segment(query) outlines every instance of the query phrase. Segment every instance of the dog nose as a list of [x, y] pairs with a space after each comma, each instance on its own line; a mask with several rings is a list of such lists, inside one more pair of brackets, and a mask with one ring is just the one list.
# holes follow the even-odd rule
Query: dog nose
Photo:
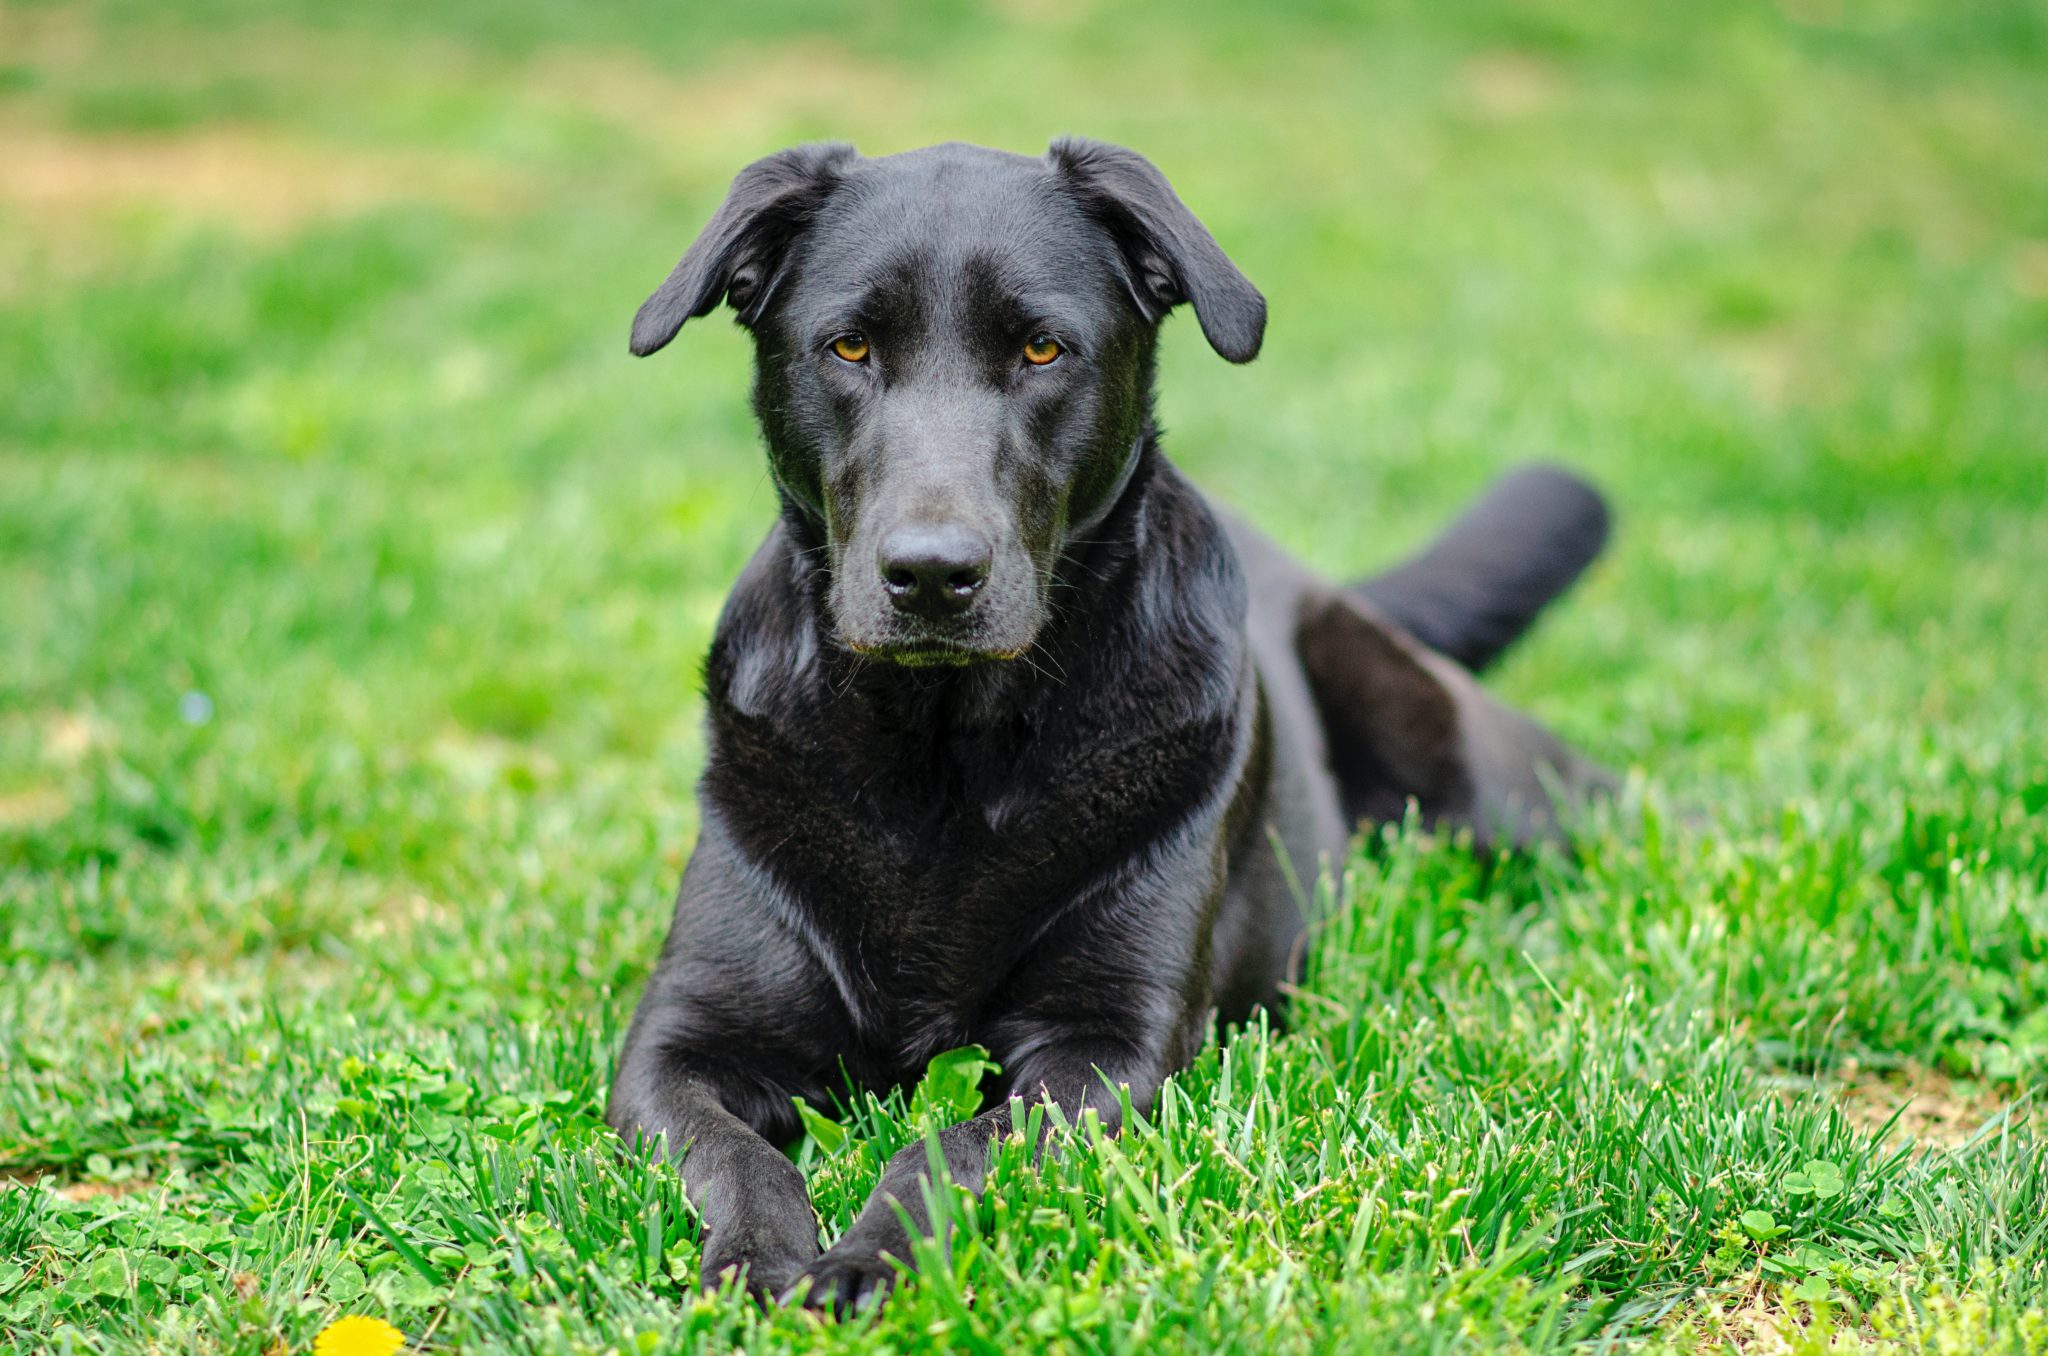
[[992, 553], [988, 540], [970, 527], [955, 523], [900, 526], [885, 537], [877, 555], [883, 586], [897, 608], [929, 618], [955, 615], [968, 609], [988, 578]]

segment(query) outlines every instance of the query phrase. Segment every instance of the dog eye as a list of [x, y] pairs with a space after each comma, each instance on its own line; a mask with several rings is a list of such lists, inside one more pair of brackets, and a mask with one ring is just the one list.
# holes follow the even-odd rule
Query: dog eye
[[1023, 354], [1026, 361], [1035, 366], [1043, 366], [1051, 363], [1063, 354], [1063, 346], [1049, 334], [1039, 334], [1031, 337], [1024, 345]]
[[870, 349], [868, 341], [864, 335], [856, 332], [841, 335], [832, 342], [832, 349], [836, 356], [849, 363], [861, 363], [867, 359]]

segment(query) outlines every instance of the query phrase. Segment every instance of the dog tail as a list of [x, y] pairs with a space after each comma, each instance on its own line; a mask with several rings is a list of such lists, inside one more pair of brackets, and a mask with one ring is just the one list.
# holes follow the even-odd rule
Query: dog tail
[[1355, 585], [1356, 591], [1424, 643], [1476, 673], [1489, 665], [1528, 628], [1542, 609], [1565, 590], [1599, 554], [1609, 536], [1610, 514], [1602, 497], [1585, 481], [1557, 467], [1531, 464], [1504, 475], [1428, 547], [1410, 560]]

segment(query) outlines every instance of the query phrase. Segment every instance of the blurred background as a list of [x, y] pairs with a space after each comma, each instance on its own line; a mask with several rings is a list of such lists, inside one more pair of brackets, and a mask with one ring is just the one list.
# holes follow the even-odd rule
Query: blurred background
[[[2036, 0], [576, 4], [548, 0], [0, 0], [0, 1350], [283, 1350], [345, 1307], [368, 1305], [468, 1349], [533, 1350], [546, 1323], [584, 1324], [576, 1350], [608, 1350], [625, 1321], [727, 1325], [770, 1321], [688, 1300], [692, 1235], [667, 1177], [617, 1168], [597, 1116], [623, 1017], [663, 937], [693, 829], [701, 657], [739, 563], [768, 528], [775, 502], [747, 407], [750, 350], [721, 314], [646, 362], [626, 356], [628, 324], [746, 162], [807, 139], [849, 139], [871, 155], [957, 138], [1034, 154], [1066, 133], [1124, 142], [1154, 159], [1272, 308], [1260, 360], [1235, 369], [1215, 358], [1185, 314], [1167, 323], [1159, 403], [1170, 453], [1283, 541], [1331, 571], [1390, 561], [1437, 527], [1493, 475], [1528, 459], [1560, 461], [1612, 496], [1619, 531], [1608, 557], [1493, 680], [1513, 700], [1634, 780], [1627, 807], [1568, 859], [1497, 872], [1413, 843], [1363, 859], [1350, 949], [1334, 942], [1313, 982], [1350, 1030], [1338, 1076], [1221, 1077], [1213, 1049], [1184, 1083], [1201, 1106], [1286, 1093], [1305, 1177], [1219, 1208], [1244, 1234], [1224, 1271], [1156, 1270], [1113, 1235], [1123, 1216], [1050, 1202], [983, 1263], [981, 1316], [1036, 1333], [1083, 1259], [1133, 1343], [1158, 1313], [1260, 1313], [1304, 1335], [1333, 1313], [1384, 1302], [1386, 1332], [1427, 1341], [1413, 1314], [1456, 1325], [1458, 1294], [1636, 1293], [1659, 1315], [1731, 1248], [1758, 1204], [1783, 1211], [1807, 1239], [1884, 1266], [1943, 1250], [1952, 1277], [2032, 1257], [2013, 1303], [2038, 1304], [2047, 1191], [2031, 1139], [1971, 1159], [1889, 1158], [1845, 1128], [1885, 1124], [1962, 1140], [2048, 1072], [2048, 13]], [[1501, 1222], [1554, 1208], [1570, 1227], [1460, 1291], [1465, 1181]], [[1318, 1178], [1323, 1130], [1377, 1102], [1406, 1146]], [[898, 1299], [889, 1342], [954, 1322], [943, 1293]], [[1849, 1166], [1853, 1190], [1771, 1185], [1816, 1153]], [[1361, 1263], [1347, 1204], [1379, 1190], [1389, 1233]], [[497, 1242], [516, 1233], [556, 1259], [551, 1291]], [[845, 1219], [864, 1184], [844, 1173], [819, 1189], [826, 1220]], [[1321, 1067], [1313, 1030], [1273, 1044], [1275, 1067]], [[777, 1317], [776, 1341], [802, 1349], [805, 1320]], [[988, 1299], [1001, 1266], [1039, 1279]]]
[[[1168, 450], [1202, 484], [1329, 570], [1362, 571], [1415, 545], [1500, 468], [1537, 457], [1577, 466], [1611, 493], [1621, 523], [1612, 555], [1500, 675], [1509, 696], [1681, 806], [1766, 831], [1786, 804], [1856, 803], [1946, 860], [1983, 849], [2025, 874], [2045, 853], [2011, 818], [2048, 802], [2041, 709], [2048, 626], [2048, 16], [2036, 3], [1392, 4], [554, 4], [531, 0], [22, 3], [0, 4], [0, 956], [20, 983], [0, 1022], [53, 1068], [114, 1060], [132, 1034], [268, 1004], [391, 1014], [545, 1014], [591, 999], [618, 1009], [652, 958], [692, 830], [700, 658], [729, 581], [774, 511], [746, 401], [750, 351], [721, 315], [647, 362], [626, 356], [627, 323], [747, 161], [799, 140], [845, 138], [873, 155], [956, 137], [1034, 154], [1062, 132], [1125, 142], [1154, 158], [1272, 304], [1267, 346], [1251, 368], [1222, 365], [1183, 314], [1169, 324], [1160, 385]], [[77, 1110], [74, 1138], [39, 1131], [44, 1158], [120, 1143], [127, 1130]], [[2029, 1010], [2001, 989], [1958, 1017]]]

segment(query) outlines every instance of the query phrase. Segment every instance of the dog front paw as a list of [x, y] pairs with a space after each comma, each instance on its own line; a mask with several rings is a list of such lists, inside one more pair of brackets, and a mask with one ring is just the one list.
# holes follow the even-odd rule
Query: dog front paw
[[748, 1294], [765, 1301], [783, 1294], [803, 1276], [806, 1266], [818, 1259], [815, 1241], [806, 1246], [762, 1237], [759, 1233], [739, 1233], [733, 1236], [713, 1235], [705, 1241], [699, 1278], [705, 1289], [716, 1289], [730, 1277], [739, 1275]]
[[836, 1248], [828, 1251], [803, 1268], [784, 1296], [785, 1300], [842, 1315], [878, 1302], [896, 1279], [896, 1265], [886, 1256], [864, 1249], [851, 1249], [843, 1252]]

